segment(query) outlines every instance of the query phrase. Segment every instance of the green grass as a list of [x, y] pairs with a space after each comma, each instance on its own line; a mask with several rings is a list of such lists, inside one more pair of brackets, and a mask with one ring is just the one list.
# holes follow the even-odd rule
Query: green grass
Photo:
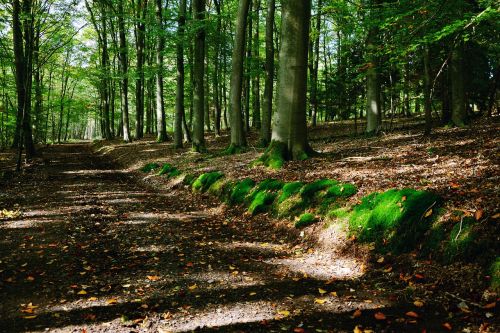
[[303, 213], [295, 223], [295, 228], [299, 229], [310, 225], [313, 224], [318, 221], [315, 215], [311, 213]]
[[158, 163], [154, 162], [150, 163], [149, 163], [142, 167], [140, 170], [145, 173], [148, 173], [157, 169], [161, 167], [160, 166]]
[[223, 177], [224, 177], [223, 173], [216, 171], [214, 172], [206, 173], [201, 175], [193, 182], [192, 187], [193, 191], [196, 192], [205, 192], [218, 180]]
[[232, 205], [237, 205], [242, 204], [245, 200], [246, 197], [254, 187], [255, 186], [255, 182], [251, 179], [250, 178], [246, 178], [233, 184], [233, 186], [230, 192], [228, 200], [228, 203]]
[[[392, 251], [395, 253], [407, 252], [413, 250], [432, 224], [431, 221], [437, 206], [440, 202], [440, 198], [434, 194], [429, 192], [407, 189], [399, 190], [394, 189], [381, 193], [373, 193], [364, 197], [359, 205], [355, 206], [349, 218], [349, 226], [351, 233], [356, 234], [361, 242], [375, 242], [378, 248], [384, 251]], [[426, 217], [427, 213], [432, 206], [432, 214]]]

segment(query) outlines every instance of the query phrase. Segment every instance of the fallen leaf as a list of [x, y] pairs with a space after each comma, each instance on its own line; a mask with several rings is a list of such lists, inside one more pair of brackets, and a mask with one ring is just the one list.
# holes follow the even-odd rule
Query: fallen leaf
[[160, 277], [155, 275], [153, 276], [147, 276], [147, 279], [151, 281], [156, 281], [160, 279]]
[[496, 302], [492, 302], [494, 303], [485, 304], [487, 305], [483, 306], [483, 309], [492, 309], [496, 307]]
[[485, 212], [481, 209], [477, 210], [476, 209], [474, 216], [476, 220], [477, 221], [478, 221], [483, 217], [484, 213]]
[[362, 315], [362, 311], [360, 309], [356, 309], [353, 314], [352, 317], [353, 318], [357, 318], [361, 316]]
[[377, 263], [384, 263], [385, 259], [384, 257], [380, 257], [377, 261]]
[[283, 316], [284, 317], [288, 317], [290, 314], [290, 312], [286, 310], [281, 310], [277, 312], [278, 314]]
[[107, 304], [112, 305], [117, 304], [118, 302], [118, 300], [114, 298], [110, 298], [112, 299], [108, 299], [106, 302]]
[[378, 320], [386, 320], [386, 318], [385, 314], [382, 313], [382, 312], [378, 312], [374, 314], [375, 319]]
[[97, 297], [91, 297], [87, 299], [89, 300], [87, 301], [97, 301]]
[[189, 290], [193, 290], [197, 289], [197, 284], [195, 284], [188, 287]]
[[297, 327], [295, 328], [294, 328], [293, 332], [296, 333], [305, 333], [305, 330], [303, 328]]
[[327, 291], [323, 289], [319, 288], [318, 289], [319, 293], [322, 295], [326, 293], [327, 293]]
[[383, 270], [384, 273], [389, 273], [393, 270], [392, 266], [389, 267]]
[[419, 308], [424, 306], [424, 303], [422, 302], [423, 301], [417, 300], [413, 303], [416, 307], [420, 307]]
[[452, 325], [450, 323], [446, 322], [447, 323], [442, 324], [442, 327], [447, 330], [450, 331], [452, 330]]
[[318, 304], [323, 304], [327, 301], [326, 299], [316, 298], [315, 298], [314, 302]]
[[33, 315], [29, 316], [23, 316], [24, 319], [33, 319], [37, 318], [37, 315]]
[[433, 211], [434, 210], [430, 209], [425, 213], [424, 217], [426, 218], [432, 215]]
[[413, 318], [419, 318], [419, 316], [416, 312], [412, 311], [410, 311], [406, 313], [406, 316]]
[[80, 295], [85, 295], [88, 293], [84, 290], [79, 291], [77, 294]]

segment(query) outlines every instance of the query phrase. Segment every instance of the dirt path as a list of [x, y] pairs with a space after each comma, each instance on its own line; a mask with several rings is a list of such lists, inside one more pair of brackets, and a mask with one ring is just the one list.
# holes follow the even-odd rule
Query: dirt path
[[[57, 332], [183, 332], [193, 330], [235, 332], [353, 332], [356, 326], [381, 332], [421, 332], [424, 327], [433, 332], [442, 330], [443, 309], [425, 308], [426, 319], [408, 317], [404, 313], [414, 310], [413, 299], [402, 299], [376, 278], [354, 278], [356, 267], [341, 263], [336, 270], [333, 260], [299, 247], [285, 234], [275, 233], [266, 217], [243, 220], [234, 212], [226, 211], [208, 198], [194, 197], [186, 190], [162, 191], [153, 189], [137, 179], [137, 175], [120, 172], [113, 163], [93, 153], [89, 145], [63, 145], [47, 148], [44, 152], [45, 164], [30, 169], [21, 180], [12, 179], [1, 185], [0, 208], [18, 206], [23, 215], [15, 219], [0, 222], [0, 332], [44, 331]], [[385, 318], [374, 319], [376, 313], [383, 313]], [[421, 316], [425, 309], [417, 309]]]

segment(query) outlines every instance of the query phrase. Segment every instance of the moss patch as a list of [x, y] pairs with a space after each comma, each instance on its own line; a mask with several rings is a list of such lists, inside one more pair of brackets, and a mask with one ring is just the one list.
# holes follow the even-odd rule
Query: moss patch
[[192, 186], [192, 185], [197, 178], [195, 175], [191, 174], [187, 174], [184, 176], [183, 183], [183, 184], [188, 186]]
[[167, 177], [167, 178], [171, 178], [179, 176], [182, 173], [178, 169], [170, 164], [166, 163], [161, 168], [158, 174], [159, 175], [163, 175]]
[[236, 145], [231, 144], [229, 147], [222, 151], [222, 155], [233, 155], [243, 153], [247, 150], [246, 149], [245, 147], [234, 146]]
[[355, 206], [349, 220], [349, 227], [352, 233], [357, 235], [362, 242], [375, 242], [378, 248], [384, 251], [388, 250], [397, 253], [407, 252], [413, 250], [431, 225], [431, 220], [434, 214], [435, 207], [440, 203], [440, 198], [434, 194], [429, 192], [407, 189], [399, 190], [394, 189], [381, 193], [373, 193], [363, 198], [361, 204]]
[[149, 163], [142, 167], [140, 170], [145, 173], [148, 173], [157, 169], [161, 167], [160, 166], [158, 163], [154, 162], [153, 163]]
[[451, 261], [456, 258], [469, 259], [475, 256], [479, 251], [479, 246], [475, 243], [476, 235], [474, 231], [474, 227], [476, 223], [475, 219], [471, 218], [462, 218], [461, 222], [455, 224], [450, 233], [449, 240], [446, 246], [444, 254], [446, 261]]
[[325, 190], [329, 188], [338, 184], [338, 182], [334, 180], [326, 179], [321, 179], [316, 181], [315, 181], [306, 185], [301, 189], [300, 193], [301, 197], [305, 200], [311, 200], [314, 198], [315, 194], [323, 190]]
[[308, 226], [317, 222], [317, 219], [314, 214], [310, 213], [303, 213], [295, 223], [295, 228], [302, 228]]
[[193, 182], [192, 187], [193, 191], [198, 192], [205, 192], [218, 180], [223, 177], [224, 177], [223, 173], [216, 171], [217, 172], [212, 172], [203, 174], [201, 175]]
[[248, 178], [247, 178], [235, 183], [232, 188], [229, 195], [228, 202], [229, 204], [234, 205], [242, 204], [245, 200], [246, 196], [248, 195], [255, 185], [255, 183], [252, 179]]
[[286, 183], [282, 188], [282, 190], [277, 203], [279, 204], [283, 202], [294, 195], [300, 192], [301, 188], [305, 185], [301, 182], [289, 182], [291, 183]]
[[248, 211], [250, 214], [254, 215], [267, 211], [273, 203], [278, 193], [263, 191], [259, 191], [254, 197], [249, 206]]
[[283, 166], [287, 158], [287, 146], [285, 143], [274, 141], [273, 140], [261, 157], [254, 162], [253, 165], [262, 165], [268, 167], [272, 169], [281, 169]]

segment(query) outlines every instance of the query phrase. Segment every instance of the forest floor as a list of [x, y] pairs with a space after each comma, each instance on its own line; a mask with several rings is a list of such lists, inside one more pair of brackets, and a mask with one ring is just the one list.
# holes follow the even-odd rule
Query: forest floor
[[232, 178], [300, 180], [305, 181], [327, 178], [353, 183], [360, 189], [353, 202], [370, 192], [405, 187], [435, 191], [445, 199], [445, 208], [481, 215], [481, 221], [497, 240], [495, 251], [498, 256], [500, 127], [498, 120], [490, 120], [472, 129], [438, 129], [431, 138], [423, 139], [419, 128], [400, 130], [373, 138], [349, 136], [346, 124], [315, 129], [310, 134], [312, 147], [324, 154], [304, 162], [290, 162], [280, 171], [247, 167], [263, 150], [254, 147], [244, 154], [225, 156], [220, 153], [227, 145], [227, 136], [208, 140], [209, 153], [202, 155], [185, 150], [173, 151], [171, 143], [159, 144], [151, 140], [142, 140], [129, 144], [100, 142], [56, 145], [41, 149], [42, 156], [18, 174], [11, 173], [14, 152], [0, 152], [0, 210], [6, 209], [0, 217], [0, 332], [188, 332], [193, 330], [207, 332], [499, 332], [497, 295], [488, 290], [489, 280], [480, 259], [443, 265], [431, 258], [419, 258], [415, 252], [400, 256], [378, 255], [352, 240], [338, 240], [319, 225], [309, 227], [304, 234], [293, 228], [291, 221], [277, 219], [267, 214], [251, 216], [240, 207], [229, 207], [208, 195], [194, 194], [191, 190], [160, 177], [145, 174], [137, 171], [148, 162], [166, 162], [196, 174], [219, 169]]

